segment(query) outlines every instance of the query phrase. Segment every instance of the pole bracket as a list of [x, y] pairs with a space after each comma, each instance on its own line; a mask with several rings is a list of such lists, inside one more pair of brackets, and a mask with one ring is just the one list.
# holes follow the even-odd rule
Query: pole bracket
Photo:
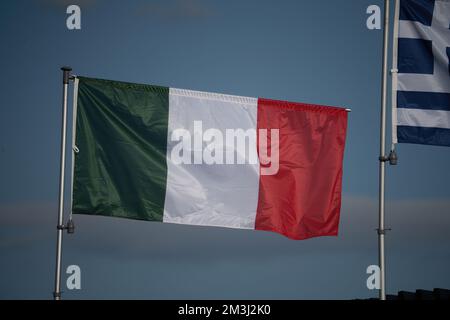
[[386, 228], [382, 229], [378, 228], [376, 229], [379, 236], [380, 235], [385, 235], [387, 231], [391, 231], [391, 228]]
[[388, 156], [383, 155], [379, 157], [379, 161], [382, 162], [389, 162], [390, 165], [397, 165], [398, 161], [398, 157], [395, 151], [396, 150], [391, 150]]
[[61, 298], [61, 292], [53, 292], [53, 295], [54, 299], [58, 299]]
[[72, 219], [69, 219], [69, 220], [66, 225], [62, 224], [63, 225], [57, 225], [57, 229], [60, 230], [67, 230], [67, 233], [72, 234], [74, 233], [75, 227], [75, 226]]

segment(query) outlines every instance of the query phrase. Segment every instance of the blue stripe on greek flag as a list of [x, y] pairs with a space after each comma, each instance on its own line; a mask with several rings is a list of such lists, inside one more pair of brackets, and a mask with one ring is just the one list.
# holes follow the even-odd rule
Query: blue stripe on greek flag
[[405, 91], [397, 91], [397, 108], [427, 109], [428, 110], [441, 110], [450, 111], [450, 94], [448, 93], [427, 92]]

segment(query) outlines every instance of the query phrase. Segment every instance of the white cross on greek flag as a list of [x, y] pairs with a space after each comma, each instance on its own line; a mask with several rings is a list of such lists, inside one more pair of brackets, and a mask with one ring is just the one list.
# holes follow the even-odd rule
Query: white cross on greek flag
[[392, 76], [393, 94], [392, 100], [393, 143], [411, 143], [446, 146], [450, 146], [450, 4], [450, 0], [399, 0], [396, 5], [394, 31], [393, 78]]

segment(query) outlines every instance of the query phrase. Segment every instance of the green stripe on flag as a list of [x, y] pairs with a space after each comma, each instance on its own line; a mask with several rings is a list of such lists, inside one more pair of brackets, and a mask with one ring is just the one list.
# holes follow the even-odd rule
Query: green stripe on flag
[[169, 99], [169, 88], [156, 86], [120, 82], [79, 77], [76, 134], [76, 145], [79, 150], [75, 157], [72, 213], [78, 214], [88, 214], [121, 217], [134, 219], [162, 221], [166, 188], [167, 168], [166, 158]]

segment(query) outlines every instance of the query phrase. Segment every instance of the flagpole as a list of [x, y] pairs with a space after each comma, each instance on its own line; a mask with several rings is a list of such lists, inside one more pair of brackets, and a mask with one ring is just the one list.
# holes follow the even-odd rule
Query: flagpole
[[382, 66], [382, 81], [381, 104], [380, 146], [379, 167], [379, 226], [377, 230], [378, 235], [379, 253], [380, 285], [379, 296], [380, 300], [386, 300], [385, 269], [385, 243], [384, 238], [386, 230], [385, 227], [385, 165], [389, 158], [385, 156], [386, 130], [386, 113], [387, 91], [388, 54], [389, 21], [389, 8], [390, 2], [389, 0], [385, 0], [384, 17], [383, 55]]
[[71, 68], [66, 66], [60, 68], [63, 72], [63, 91], [62, 114], [61, 144], [60, 165], [59, 195], [58, 215], [57, 234], [56, 262], [55, 279], [55, 288], [53, 294], [54, 300], [61, 300], [61, 271], [62, 249], [62, 242], [63, 230], [68, 228], [63, 225], [64, 194], [64, 183], [65, 161], [66, 134], [67, 120], [68, 89]]

